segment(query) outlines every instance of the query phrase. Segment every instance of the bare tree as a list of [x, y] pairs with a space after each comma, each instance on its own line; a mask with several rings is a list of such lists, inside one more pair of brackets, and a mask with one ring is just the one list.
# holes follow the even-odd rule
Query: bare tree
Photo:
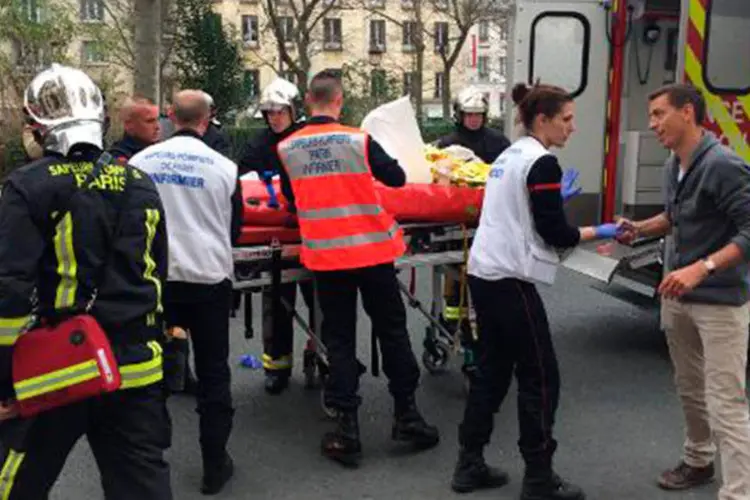
[[[28, 2], [13, 2], [7, 7], [0, 8], [0, 40], [10, 41], [11, 52], [0, 51], [0, 95], [6, 103], [16, 103], [23, 95], [23, 91], [36, 73], [51, 62], [68, 63], [67, 53], [70, 40], [70, 33], [74, 30], [75, 24], [67, 6], [55, 0], [49, 0], [42, 5], [38, 5]], [[15, 109], [21, 106], [8, 106]]]
[[174, 14], [175, 2], [171, 0], [103, 0], [102, 4], [106, 19], [105, 23], [85, 25], [87, 34], [104, 47], [111, 62], [134, 75], [134, 92], [150, 98], [159, 103], [161, 95], [160, 89], [162, 78], [166, 70], [172, 54], [174, 42]]
[[512, 0], [403, 0], [414, 10], [413, 18], [397, 19], [384, 10], [373, 7], [371, 0], [360, 0], [363, 8], [382, 17], [391, 23], [404, 29], [407, 23], [412, 23], [411, 42], [415, 59], [414, 88], [414, 95], [418, 116], [421, 117], [425, 59], [428, 43], [434, 46], [442, 65], [443, 81], [442, 98], [443, 116], [450, 116], [451, 88], [451, 76], [472, 26], [485, 18], [498, 22], [507, 16]]
[[445, 16], [448, 22], [449, 29], [454, 26], [458, 32], [454, 35], [449, 32], [445, 37], [437, 28], [433, 35], [438, 53], [443, 63], [443, 82], [442, 103], [444, 116], [450, 116], [451, 90], [451, 73], [460, 55], [467, 37], [471, 28], [481, 20], [490, 19], [497, 23], [508, 16], [513, 0], [426, 0], [431, 3], [435, 11]]
[[425, 18], [429, 16], [429, 12], [423, 12], [427, 0], [401, 0], [402, 4], [414, 14], [406, 19], [397, 19], [381, 6], [370, 0], [359, 0], [359, 7], [384, 19], [402, 30], [404, 48], [409, 48], [409, 53], [413, 55], [408, 69], [411, 76], [411, 83], [408, 91], [412, 98], [414, 104], [417, 121], [422, 123], [423, 109], [424, 70], [426, 43], [429, 33], [425, 28]]
[[262, 5], [267, 18], [266, 29], [272, 32], [277, 48], [278, 57], [271, 60], [264, 58], [260, 50], [255, 50], [258, 58], [279, 73], [286, 71], [294, 74], [296, 82], [301, 92], [305, 91], [314, 56], [324, 50], [344, 50], [343, 30], [339, 20], [338, 29], [334, 20], [327, 28], [324, 19], [332, 18], [335, 11], [349, 8], [345, 0], [263, 0]]

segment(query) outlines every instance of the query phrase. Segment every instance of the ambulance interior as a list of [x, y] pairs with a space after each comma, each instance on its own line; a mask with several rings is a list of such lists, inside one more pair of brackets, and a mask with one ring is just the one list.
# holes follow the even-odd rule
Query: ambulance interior
[[[619, 213], [639, 218], [658, 213], [663, 207], [663, 163], [668, 154], [648, 127], [647, 105], [649, 93], [662, 85], [682, 80], [679, 71], [686, 32], [680, 33], [681, 13], [681, 8], [686, 9], [689, 2], [682, 0], [648, 0], [644, 2], [630, 0], [634, 7], [626, 51], [622, 122], [617, 184], [620, 188], [616, 204]], [[713, 93], [743, 89], [750, 87], [750, 0], [710, 0], [706, 14], [711, 18], [705, 33], [707, 62], [706, 77]], [[738, 104], [729, 107], [730, 115], [738, 119], [742, 111]]]

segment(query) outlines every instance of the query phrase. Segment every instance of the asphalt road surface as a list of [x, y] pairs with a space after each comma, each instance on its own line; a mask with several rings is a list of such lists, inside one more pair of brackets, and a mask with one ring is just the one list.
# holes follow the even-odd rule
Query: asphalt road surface
[[[512, 482], [503, 489], [458, 496], [449, 487], [457, 451], [457, 427], [463, 411], [464, 399], [458, 357], [446, 374], [435, 376], [424, 372], [418, 398], [426, 418], [440, 427], [442, 441], [438, 448], [414, 455], [390, 441], [392, 404], [383, 377], [362, 376], [361, 393], [365, 399], [360, 414], [364, 459], [359, 470], [347, 470], [319, 456], [320, 436], [332, 426], [324, 417], [319, 404], [319, 391], [303, 389], [300, 357], [305, 337], [299, 333], [293, 386], [281, 396], [267, 396], [263, 389], [263, 373], [239, 367], [238, 357], [245, 352], [261, 355], [260, 338], [245, 341], [240, 320], [234, 321], [232, 346], [233, 392], [237, 409], [230, 448], [236, 464], [236, 477], [217, 498], [292, 500], [391, 500], [472, 498], [518, 499], [522, 475], [521, 460], [516, 448], [515, 386], [497, 416], [495, 434], [486, 455], [489, 462], [508, 468]], [[678, 461], [683, 437], [682, 418], [673, 387], [666, 345], [658, 329], [657, 309], [635, 306], [599, 291], [585, 278], [562, 271], [554, 287], [542, 290], [553, 330], [561, 368], [563, 387], [556, 431], [559, 444], [555, 467], [562, 475], [580, 484], [592, 500], [716, 499], [716, 484], [687, 493], [664, 493], [655, 486], [655, 476]], [[191, 397], [177, 396], [170, 401], [174, 429], [173, 446], [169, 454], [176, 500], [205, 499], [198, 491], [201, 474], [196, 415]], [[96, 466], [84, 439], [73, 451], [51, 497], [55, 500], [102, 499]], [[410, 312], [410, 327], [417, 356], [421, 358], [425, 320], [415, 311]], [[369, 360], [369, 319], [362, 313], [359, 334], [360, 359]], [[429, 280], [425, 274], [418, 281], [419, 297], [428, 298]]]

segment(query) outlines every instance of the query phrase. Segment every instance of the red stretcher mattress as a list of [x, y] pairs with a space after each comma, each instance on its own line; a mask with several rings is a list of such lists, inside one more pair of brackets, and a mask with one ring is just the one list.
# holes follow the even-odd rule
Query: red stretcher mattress
[[[409, 184], [400, 188], [390, 188], [376, 182], [376, 186], [383, 208], [401, 222], [473, 223], [477, 221], [480, 213], [484, 189], [430, 184]], [[287, 203], [281, 192], [278, 180], [272, 184], [280, 205], [279, 209], [267, 206], [270, 198], [266, 185], [260, 180], [242, 180], [242, 186], [244, 205], [243, 226], [239, 244], [246, 245], [267, 243], [276, 238], [282, 243], [295, 242], [299, 241], [298, 229], [285, 227], [290, 217], [286, 207]]]

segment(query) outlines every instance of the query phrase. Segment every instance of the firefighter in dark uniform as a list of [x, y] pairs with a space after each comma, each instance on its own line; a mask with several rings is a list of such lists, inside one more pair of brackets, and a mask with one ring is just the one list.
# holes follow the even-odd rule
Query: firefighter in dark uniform
[[223, 130], [221, 122], [217, 119], [217, 111], [215, 103], [211, 95], [203, 91], [207, 103], [211, 111], [211, 118], [203, 137], [204, 142], [210, 147], [216, 151], [229, 158], [232, 154], [231, 147], [231, 142], [227, 133]]
[[406, 327], [406, 313], [393, 262], [403, 254], [405, 247], [401, 230], [379, 204], [374, 178], [391, 187], [404, 186], [405, 174], [398, 162], [387, 155], [380, 145], [361, 130], [337, 124], [343, 104], [343, 90], [337, 75], [324, 70], [311, 80], [307, 98], [311, 114], [305, 125], [278, 143], [277, 153], [283, 166], [281, 182], [291, 186], [301, 234], [301, 263], [313, 272], [322, 316], [322, 334], [327, 348], [330, 373], [326, 381], [325, 404], [337, 412], [337, 429], [324, 436], [321, 445], [323, 455], [346, 465], [357, 465], [361, 454], [358, 413], [361, 402], [358, 392], [360, 369], [356, 356], [357, 299], [359, 291], [382, 351], [384, 369], [395, 404], [392, 438], [425, 449], [439, 444], [439, 431], [425, 421], [417, 407], [415, 396], [420, 374]]
[[[171, 428], [162, 380], [161, 354], [163, 337], [161, 292], [167, 269], [167, 246], [164, 213], [156, 187], [146, 175], [131, 166], [110, 165], [100, 171], [86, 189], [78, 186], [87, 179], [102, 154], [102, 128], [104, 116], [101, 92], [82, 71], [54, 64], [36, 76], [25, 92], [25, 104], [43, 142], [43, 157], [13, 172], [4, 184], [0, 201], [0, 393], [4, 418], [11, 417], [15, 395], [11, 381], [12, 347], [30, 314], [43, 320], [83, 311], [94, 298], [90, 312], [106, 333], [123, 377], [120, 390], [43, 412], [30, 419], [13, 418], [2, 423], [4, 462], [0, 492], [5, 499], [45, 499], [63, 468], [68, 454], [80, 437], [85, 434], [100, 467], [105, 499], [171, 500], [170, 470], [163, 453], [170, 446]], [[53, 214], [62, 209], [66, 215], [52, 228]], [[127, 227], [127, 233], [112, 234], [112, 227]], [[32, 311], [32, 296], [37, 298]]]
[[[145, 148], [160, 141], [161, 131], [158, 108], [151, 100], [140, 97], [129, 97], [123, 104], [120, 115], [124, 128], [124, 136], [110, 147], [109, 152], [118, 162], [126, 162]], [[165, 349], [164, 366], [164, 373], [167, 388], [173, 393], [181, 392], [195, 395], [197, 388], [197, 382], [189, 364], [190, 349], [188, 340], [171, 338]]]
[[[242, 175], [252, 172], [257, 172], [260, 178], [270, 185], [274, 176], [278, 175], [281, 167], [274, 152], [278, 142], [299, 128], [300, 124], [302, 105], [297, 86], [286, 80], [277, 78], [263, 90], [259, 106], [268, 127], [251, 140], [243, 153], [239, 166]], [[262, 325], [264, 351], [262, 359], [266, 376], [265, 389], [269, 394], [278, 394], [288, 387], [293, 364], [293, 356], [294, 324], [292, 315], [287, 313], [273, 315], [273, 297], [271, 288], [264, 288], [262, 295], [263, 321]], [[299, 284], [301, 293], [310, 312], [309, 325], [314, 328], [313, 286], [311, 281], [306, 281]], [[280, 296], [294, 307], [297, 293], [297, 283], [281, 284]], [[246, 307], [250, 306], [246, 295]]]
[[[501, 132], [487, 127], [487, 116], [489, 105], [486, 95], [477, 88], [469, 87], [458, 94], [453, 104], [455, 131], [437, 140], [436, 147], [443, 148], [454, 145], [462, 146], [470, 150], [484, 162], [491, 165], [494, 161], [511, 143]], [[467, 306], [469, 297], [468, 288], [464, 283], [463, 290], [458, 277], [463, 271], [463, 266], [452, 266], [454, 275], [445, 275], [444, 293], [445, 301], [441, 320], [448, 330], [454, 332], [460, 328], [462, 333], [461, 342], [464, 349], [464, 360], [463, 371], [470, 378], [474, 372], [476, 356], [475, 350], [477, 345], [468, 321]]]
[[120, 114], [124, 129], [124, 136], [109, 148], [109, 152], [118, 160], [126, 162], [136, 154], [147, 147], [159, 141], [160, 137], [159, 111], [157, 106], [149, 99], [137, 97], [128, 97], [123, 105]]

